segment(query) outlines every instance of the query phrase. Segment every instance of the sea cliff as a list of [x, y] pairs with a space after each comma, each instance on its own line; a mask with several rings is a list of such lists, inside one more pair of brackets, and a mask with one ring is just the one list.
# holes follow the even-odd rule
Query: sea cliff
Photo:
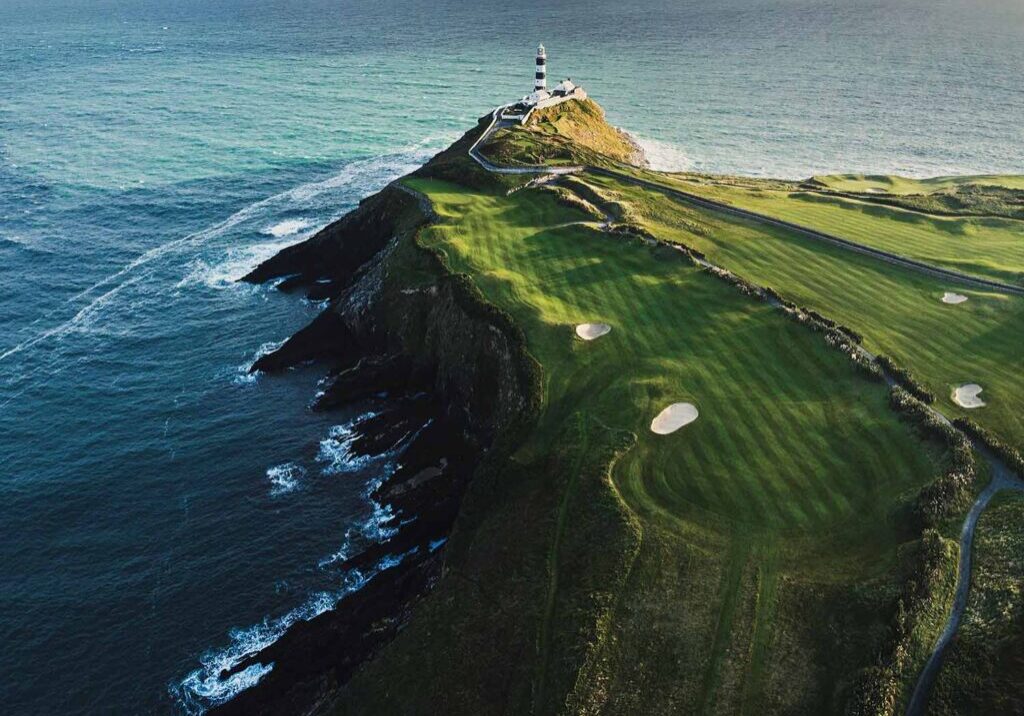
[[[426, 199], [396, 183], [362, 201], [356, 209], [300, 244], [287, 248], [252, 271], [242, 280], [259, 283], [276, 280], [281, 290], [306, 292], [311, 299], [327, 301], [323, 312], [274, 352], [260, 358], [252, 370], [272, 373], [315, 360], [329, 369], [329, 382], [313, 407], [322, 411], [384, 393], [395, 406], [364, 426], [375, 450], [402, 434], [411, 412], [426, 418], [426, 426], [408, 438], [399, 466], [371, 495], [400, 518], [397, 533], [348, 560], [346, 567], [370, 575], [365, 585], [313, 620], [298, 623], [274, 644], [238, 663], [224, 678], [255, 664], [274, 666], [256, 685], [213, 711], [222, 714], [264, 714], [306, 712], [326, 702], [356, 669], [403, 626], [415, 604], [444, 573], [444, 544], [457, 520], [460, 504], [476, 473], [488, 471], [515, 447], [517, 438], [536, 416], [540, 394], [540, 366], [527, 354], [522, 332], [507, 315], [486, 302], [467, 277], [448, 271], [442, 257], [417, 242], [418, 231], [435, 218]], [[447, 153], [442, 153], [420, 173], [444, 172]]]

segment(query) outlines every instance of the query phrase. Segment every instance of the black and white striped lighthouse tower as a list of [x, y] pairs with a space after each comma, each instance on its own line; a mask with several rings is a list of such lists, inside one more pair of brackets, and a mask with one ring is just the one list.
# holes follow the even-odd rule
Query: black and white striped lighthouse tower
[[534, 92], [546, 89], [546, 51], [542, 43], [538, 48], [536, 59]]

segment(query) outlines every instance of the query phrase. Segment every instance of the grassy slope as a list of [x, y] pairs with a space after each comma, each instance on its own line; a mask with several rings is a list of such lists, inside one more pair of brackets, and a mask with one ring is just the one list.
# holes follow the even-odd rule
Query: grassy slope
[[950, 648], [929, 704], [929, 713], [938, 716], [968, 713], [989, 714], [1019, 714], [1024, 712], [1024, 533], [1020, 530], [1024, 519], [1024, 494], [1010, 493], [996, 499], [980, 519], [976, 532], [971, 590], [959, 635]]
[[[615, 553], [618, 567], [607, 572], [623, 584], [616, 592], [580, 588], [591, 575], [602, 530], [594, 525], [594, 503], [609, 493], [593, 493], [584, 501], [573, 496], [575, 464], [567, 454], [559, 464], [570, 464], [547, 557], [550, 578], [538, 627], [539, 663], [534, 667], [533, 700], [539, 712], [555, 711], [563, 693], [573, 709], [616, 712], [674, 709], [729, 713], [757, 710], [767, 697], [771, 712], [799, 708], [836, 710], [843, 679], [870, 659], [884, 635], [898, 530], [891, 517], [895, 505], [935, 471], [934, 463], [909, 429], [886, 408], [884, 388], [857, 375], [847, 361], [818, 337], [674, 256], [566, 223], [583, 218], [541, 191], [497, 197], [442, 182], [414, 180], [410, 184], [429, 195], [444, 223], [423, 233], [423, 242], [444, 252], [452, 268], [469, 273], [487, 298], [511, 313], [525, 329], [531, 351], [544, 366], [546, 399], [541, 424], [517, 457], [525, 465], [584, 446], [599, 451], [618, 435], [635, 433], [637, 443], [618, 458], [613, 480], [626, 505], [641, 518], [641, 537]], [[701, 408], [701, 419], [673, 436], [657, 437], [646, 429], [654, 413], [675, 400], [691, 400]], [[572, 325], [590, 319], [610, 322], [613, 333], [592, 344], [573, 338]], [[565, 652], [583, 633], [594, 645], [586, 652]], [[853, 588], [860, 592], [861, 610], [840, 607]], [[835, 644], [831, 628], [856, 634]], [[797, 678], [800, 691], [783, 686]]]
[[603, 109], [592, 99], [570, 101], [533, 112], [525, 127], [500, 128], [481, 149], [482, 153], [493, 161], [505, 165], [571, 164], [584, 163], [632, 162], [641, 152], [628, 136], [605, 122]]
[[[544, 368], [544, 402], [538, 426], [512, 458], [477, 475], [446, 551], [446, 574], [400, 636], [347, 685], [336, 708], [344, 713], [839, 713], [879, 658], [887, 663], [902, 590], [917, 575], [924, 547], [894, 515], [936, 469], [939, 456], [886, 408], [883, 388], [857, 375], [846, 360], [815, 335], [678, 258], [677, 253], [600, 233], [553, 191], [529, 190], [508, 196], [453, 148], [437, 166], [406, 182], [429, 195], [443, 222], [420, 233], [420, 241], [443, 254], [450, 269], [467, 273], [486, 299], [509, 312], [524, 329], [529, 348]], [[936, 301], [943, 287], [923, 277], [762, 227], [680, 207], [662, 197], [604, 181], [603, 191], [621, 191], [619, 213], [660, 236], [696, 246], [731, 269], [864, 332], [871, 349], [882, 349], [915, 370], [944, 400], [950, 383], [979, 379], [993, 405], [972, 416], [1021, 444], [1019, 337], [1024, 318], [1018, 301], [974, 292], [965, 306], [946, 307]], [[952, 594], [956, 544], [934, 539], [925, 606], [901, 638], [893, 706], [897, 711], [940, 628]], [[646, 429], [653, 414], [674, 400], [691, 400], [701, 408], [700, 420], [672, 436], [655, 437]], [[507, 160], [529, 163], [527, 153], [566, 149], [563, 136], [533, 132], [508, 135]], [[573, 323], [593, 320], [609, 321], [613, 333], [591, 344], [573, 337]], [[593, 150], [571, 145], [566, 161], [594, 161]], [[410, 245], [399, 249], [409, 266], [421, 261]]]
[[691, 207], [666, 199], [663, 194], [620, 184], [612, 180], [589, 178], [590, 182], [631, 202], [650, 230], [659, 237], [684, 243], [706, 253], [710, 259], [759, 284], [772, 286], [788, 298], [816, 310], [864, 334], [867, 348], [889, 355], [915, 372], [938, 397], [941, 410], [952, 415], [968, 414], [949, 399], [953, 386], [974, 381], [984, 386], [988, 407], [970, 412], [970, 416], [1017, 446], [1024, 446], [1024, 357], [1021, 337], [1024, 333], [1024, 302], [1019, 298], [955, 288], [971, 298], [968, 302], [954, 307], [939, 302], [943, 292], [951, 287], [943, 281], [892, 266], [776, 228]]
[[970, 274], [1010, 283], [1024, 284], [1024, 224], [1021, 220], [992, 217], [969, 217], [931, 216], [915, 211], [854, 199], [809, 192], [765, 191], [721, 183], [710, 184], [680, 181], [680, 188], [743, 208], [820, 230], [863, 244]]

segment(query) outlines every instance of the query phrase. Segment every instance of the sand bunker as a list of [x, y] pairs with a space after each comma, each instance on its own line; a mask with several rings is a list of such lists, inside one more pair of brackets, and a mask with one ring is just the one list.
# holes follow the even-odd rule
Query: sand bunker
[[987, 404], [978, 397], [983, 390], [980, 385], [971, 383], [963, 385], [956, 388], [953, 393], [952, 398], [954, 402], [964, 408], [970, 409], [983, 407]]
[[590, 341], [605, 335], [610, 332], [611, 328], [608, 324], [600, 323], [584, 323], [576, 326], [576, 334], [584, 340]]
[[698, 409], [690, 403], [674, 403], [663, 410], [651, 423], [651, 432], [663, 435], [672, 433], [684, 426], [695, 421], [698, 417]]
[[964, 302], [968, 300], [968, 297], [963, 295], [951, 292], [945, 292], [942, 299], [943, 303], [956, 305]]

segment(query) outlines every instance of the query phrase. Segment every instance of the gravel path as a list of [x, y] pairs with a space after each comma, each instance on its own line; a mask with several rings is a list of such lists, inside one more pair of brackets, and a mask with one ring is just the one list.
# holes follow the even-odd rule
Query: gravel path
[[973, 504], [962, 527], [959, 544], [960, 550], [956, 589], [953, 608], [926, 664], [919, 677], [906, 711], [907, 716], [923, 716], [929, 696], [942, 664], [946, 649], [958, 630], [967, 602], [971, 578], [972, 548], [977, 521], [995, 494], [1003, 490], [1024, 490], [1024, 483], [1019, 479], [1000, 461], [983, 448], [978, 446], [979, 451], [992, 467], [992, 479]]

